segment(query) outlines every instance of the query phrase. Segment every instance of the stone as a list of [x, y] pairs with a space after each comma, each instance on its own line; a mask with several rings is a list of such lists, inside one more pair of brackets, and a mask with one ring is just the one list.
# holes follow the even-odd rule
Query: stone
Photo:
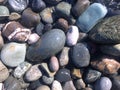
[[29, 0], [8, 0], [8, 2], [7, 0], [10, 11], [21, 12], [28, 6], [29, 2]]
[[68, 47], [64, 47], [62, 51], [61, 52], [60, 56], [59, 57], [59, 63], [61, 67], [66, 66], [69, 62], [69, 52], [70, 48]]
[[49, 67], [52, 72], [57, 72], [59, 68], [59, 63], [57, 57], [53, 56], [50, 58]]
[[9, 18], [8, 19], [12, 21], [17, 20], [18, 20], [22, 17], [21, 16], [19, 13], [13, 12], [9, 15]]
[[120, 67], [120, 63], [116, 61], [113, 57], [106, 56], [102, 56], [104, 57], [101, 57], [96, 60], [91, 62], [91, 66], [94, 68], [99, 70], [100, 71], [101, 71], [106, 74], [114, 74], [118, 71]]
[[42, 0], [33, 0], [32, 3], [32, 10], [38, 13], [44, 9], [45, 7], [46, 9], [46, 5], [44, 1]]
[[79, 34], [78, 43], [84, 41], [88, 38], [88, 34], [86, 33], [79, 32]]
[[0, 34], [0, 51], [4, 45], [4, 41], [2, 36]]
[[51, 86], [51, 90], [63, 90], [60, 82], [56, 80], [55, 79]]
[[36, 27], [35, 32], [36, 30], [36, 32], [40, 37], [43, 33], [44, 25], [41, 21]]
[[42, 85], [40, 86], [36, 89], [34, 90], [50, 90], [50, 87], [46, 85]]
[[38, 80], [42, 75], [42, 73], [39, 68], [39, 64], [35, 65], [34, 65], [26, 72], [25, 77], [25, 79], [30, 82]]
[[46, 85], [51, 85], [54, 80], [54, 77], [50, 77], [43, 75], [42, 78], [43, 83], [48, 84]]
[[67, 32], [66, 39], [66, 41], [68, 46], [72, 46], [76, 45], [77, 42], [79, 37], [79, 31], [77, 26], [70, 26]]
[[74, 16], [78, 17], [89, 7], [90, 3], [90, 1], [88, 0], [77, 0], [76, 4], [72, 7], [72, 12]]
[[101, 74], [102, 73], [96, 70], [95, 70], [90, 69], [86, 72], [85, 77], [84, 79], [86, 83], [92, 83], [96, 81], [96, 80], [100, 78]]
[[112, 84], [111, 80], [107, 77], [102, 77], [98, 80], [97, 81], [95, 84], [95, 90], [111, 90]]
[[49, 31], [45, 33], [45, 34], [41, 36], [41, 40], [39, 40], [36, 44], [29, 46], [27, 51], [27, 55], [26, 55], [28, 60], [34, 61], [38, 61], [38, 60], [40, 61], [44, 59], [48, 58], [56, 54], [63, 49], [65, 43], [65, 39], [66, 39], [65, 35], [63, 31], [59, 29], [53, 29]]
[[17, 66], [14, 70], [14, 74], [13, 72], [14, 76], [14, 77], [19, 78], [21, 78], [25, 73], [32, 65], [30, 63], [26, 62], [23, 62]]
[[89, 51], [86, 46], [82, 43], [78, 43], [73, 47], [72, 52], [72, 61], [76, 67], [85, 67], [89, 65], [90, 61], [90, 55]]
[[53, 23], [53, 14], [52, 16], [53, 11], [52, 8], [46, 8], [40, 12], [40, 15], [43, 22], [48, 23]]
[[51, 5], [55, 5], [59, 3], [59, 2], [63, 0], [44, 0], [45, 2]]
[[64, 68], [63, 69], [59, 69], [55, 76], [55, 79], [60, 82], [66, 82], [71, 80], [71, 78], [70, 71], [68, 69]]
[[75, 85], [74, 87], [73, 81], [69, 81], [65, 82], [65, 85], [63, 86], [63, 90], [76, 90]]
[[105, 19], [100, 22], [91, 30], [89, 34], [88, 34], [90, 39], [95, 42], [97, 43], [106, 44], [112, 44], [119, 43], [120, 41], [120, 37], [119, 39], [120, 35], [119, 36], [120, 32], [119, 34], [120, 26], [119, 28], [120, 22], [120, 15], [115, 15], [117, 16], [110, 17]]
[[113, 44], [111, 45], [101, 45], [100, 48], [101, 52], [103, 52], [105, 54], [116, 56], [120, 56], [120, 44]]
[[81, 74], [80, 69], [78, 69], [74, 68], [71, 73], [73, 79], [74, 78], [82, 78], [82, 72]]
[[22, 76], [19, 80], [18, 78], [21, 88], [21, 89], [25, 89], [29, 87], [30, 83], [25, 81], [23, 77]]
[[3, 83], [0, 83], [0, 90], [4, 90], [4, 86]]
[[94, 3], [90, 5], [85, 11], [85, 12], [82, 13], [79, 17], [76, 23], [78, 27], [79, 27], [82, 32], [86, 33], [90, 31], [99, 21], [101, 19], [107, 14], [107, 8], [101, 4], [99, 3]]
[[6, 80], [8, 78], [9, 74], [7, 67], [0, 61], [0, 82], [2, 82]]
[[6, 0], [0, 0], [0, 4], [4, 2]]
[[15, 67], [19, 65], [20, 63], [24, 62], [25, 58], [26, 50], [26, 44], [24, 43], [20, 44], [20, 43], [11, 42], [6, 44], [5, 44], [1, 51], [1, 59], [4, 64], [10, 67]]
[[92, 88], [88, 87], [84, 88], [80, 90], [94, 90]]
[[86, 86], [84, 81], [82, 80], [84, 79], [79, 79], [75, 81], [75, 85], [76, 89], [82, 90], [81, 89], [85, 88], [85, 86]]

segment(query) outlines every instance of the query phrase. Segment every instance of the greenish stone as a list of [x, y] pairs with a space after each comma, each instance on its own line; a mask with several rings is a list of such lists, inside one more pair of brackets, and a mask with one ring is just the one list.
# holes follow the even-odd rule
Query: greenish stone
[[9, 11], [7, 7], [0, 5], [0, 17], [3, 16], [9, 16]]

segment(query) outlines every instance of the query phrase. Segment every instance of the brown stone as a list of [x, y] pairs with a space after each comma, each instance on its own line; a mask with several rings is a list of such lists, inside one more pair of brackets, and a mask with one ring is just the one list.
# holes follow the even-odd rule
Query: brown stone
[[81, 75], [80, 69], [75, 69], [75, 67], [72, 71], [72, 76], [76, 78], [82, 78], [82, 73]]

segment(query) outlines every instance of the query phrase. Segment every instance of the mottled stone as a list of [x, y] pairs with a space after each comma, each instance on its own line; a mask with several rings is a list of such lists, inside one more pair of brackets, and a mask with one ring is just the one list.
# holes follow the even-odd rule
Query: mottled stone
[[80, 90], [84, 88], [85, 88], [86, 85], [85, 84], [83, 80], [81, 79], [79, 79], [75, 81], [75, 83], [76, 89], [80, 89]]
[[43, 75], [42, 78], [43, 83], [47, 84], [48, 85], [52, 84], [53, 80], [54, 82], [54, 77], [51, 77]]
[[76, 90], [75, 85], [74, 87], [73, 81], [67, 81], [63, 87], [63, 90]]
[[110, 17], [105, 19], [100, 22], [90, 31], [89, 36], [90, 39], [98, 43], [108, 44], [113, 43], [119, 43], [120, 41], [120, 33], [119, 32], [120, 28], [119, 24], [120, 26], [120, 15], [115, 15], [117, 16]]
[[63, 90], [60, 82], [56, 80], [54, 80], [53, 84], [52, 82], [51, 90]]
[[33, 81], [38, 80], [42, 75], [42, 73], [39, 68], [39, 63], [38, 65], [34, 65], [27, 71], [25, 75], [25, 79], [30, 82]]
[[26, 50], [26, 44], [25, 43], [21, 44], [19, 43], [12, 42], [5, 44], [1, 51], [1, 59], [4, 64], [11, 67], [15, 67], [19, 65], [20, 63], [24, 62], [25, 58]]
[[38, 61], [38, 60], [40, 61], [56, 54], [61, 50], [63, 49], [65, 42], [65, 37], [66, 39], [64, 32], [62, 30], [56, 29], [52, 29], [54, 30], [51, 30], [47, 32], [43, 35], [42, 34], [41, 40], [40, 40], [35, 44], [28, 47], [27, 54], [27, 58], [32, 61]]
[[6, 80], [8, 78], [9, 74], [7, 67], [0, 61], [0, 82], [2, 82]]
[[25, 73], [32, 65], [31, 64], [27, 62], [24, 62], [20, 64], [14, 69], [14, 77], [19, 78], [21, 78]]
[[9, 20], [18, 20], [22, 17], [21, 16], [19, 13], [13, 12], [9, 15]]
[[102, 77], [98, 80], [97, 81], [95, 84], [95, 90], [111, 90], [112, 84], [111, 80], [107, 77]]
[[99, 3], [95, 3], [91, 4], [85, 11], [85, 12], [82, 13], [79, 17], [76, 23], [78, 27], [79, 27], [81, 31], [86, 33], [90, 31], [98, 22], [98, 21], [104, 17], [107, 13], [107, 11], [106, 7]]
[[67, 65], [69, 61], [69, 52], [70, 48], [68, 47], [64, 47], [61, 53], [59, 59], [59, 63], [61, 67], [62, 65], [62, 67]]
[[50, 87], [46, 85], [42, 85], [40, 86], [36, 89], [34, 90], [50, 90]]
[[72, 46], [76, 45], [77, 42], [79, 37], [79, 31], [77, 26], [70, 26], [67, 32], [66, 39], [66, 41], [68, 46]]
[[82, 72], [81, 74], [80, 69], [78, 69], [74, 68], [71, 73], [73, 78], [82, 78]]
[[72, 53], [72, 62], [74, 63], [76, 67], [85, 67], [89, 65], [90, 60], [90, 56], [89, 51], [85, 45], [81, 43], [76, 44], [73, 48]]

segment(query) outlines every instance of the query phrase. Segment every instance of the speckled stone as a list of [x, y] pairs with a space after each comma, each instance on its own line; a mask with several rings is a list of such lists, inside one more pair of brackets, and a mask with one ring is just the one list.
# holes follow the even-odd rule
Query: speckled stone
[[51, 77], [43, 75], [42, 78], [43, 83], [49, 85], [51, 85], [54, 80], [54, 77]]
[[76, 90], [75, 85], [74, 87], [73, 81], [67, 81], [63, 87], [63, 90]]
[[82, 43], [78, 43], [73, 47], [72, 54], [72, 61], [76, 67], [85, 67], [89, 65], [90, 59], [90, 55], [89, 51], [86, 46]]
[[54, 80], [53, 84], [52, 82], [51, 90], [63, 90], [60, 82], [56, 80]]
[[40, 86], [36, 89], [34, 90], [50, 90], [50, 87], [46, 85], [42, 85]]
[[60, 55], [59, 59], [59, 63], [61, 67], [66, 66], [69, 62], [69, 52], [70, 48], [68, 47], [64, 47]]
[[0, 61], [0, 82], [2, 82], [6, 80], [8, 78], [9, 74], [7, 67]]
[[77, 89], [81, 90], [82, 89], [86, 87], [84, 86], [86, 86], [84, 81], [82, 80], [84, 79], [79, 79], [75, 81], [76, 90]]
[[77, 42], [79, 37], [79, 31], [77, 26], [70, 26], [67, 32], [66, 39], [66, 41], [68, 46], [72, 46], [76, 45]]
[[98, 80], [97, 81], [95, 84], [95, 90], [111, 90], [112, 84], [111, 80], [107, 77], [102, 77]]
[[11, 67], [15, 67], [19, 65], [20, 63], [24, 62], [25, 58], [26, 50], [26, 44], [24, 43], [20, 44], [20, 43], [19, 43], [12, 42], [5, 44], [1, 51], [1, 59], [4, 64]]
[[85, 12], [80, 15], [76, 23], [78, 27], [79, 27], [81, 31], [86, 33], [90, 31], [98, 22], [98, 21], [104, 17], [107, 13], [107, 8], [101, 4], [99, 3], [94, 3], [90, 5], [85, 11]]
[[119, 34], [120, 26], [119, 28], [120, 22], [120, 15], [118, 15], [111, 17], [107, 18], [100, 22], [91, 30], [89, 34], [89, 38], [95, 42], [100, 43], [107, 44], [120, 43], [120, 32]]
[[58, 29], [55, 29], [51, 30], [45, 33], [41, 38], [41, 40], [40, 40], [34, 45], [28, 47], [27, 54], [27, 58], [32, 61], [40, 60], [38, 61], [40, 61], [54, 55], [63, 49], [65, 42], [65, 37], [66, 39], [64, 32], [62, 30]]

